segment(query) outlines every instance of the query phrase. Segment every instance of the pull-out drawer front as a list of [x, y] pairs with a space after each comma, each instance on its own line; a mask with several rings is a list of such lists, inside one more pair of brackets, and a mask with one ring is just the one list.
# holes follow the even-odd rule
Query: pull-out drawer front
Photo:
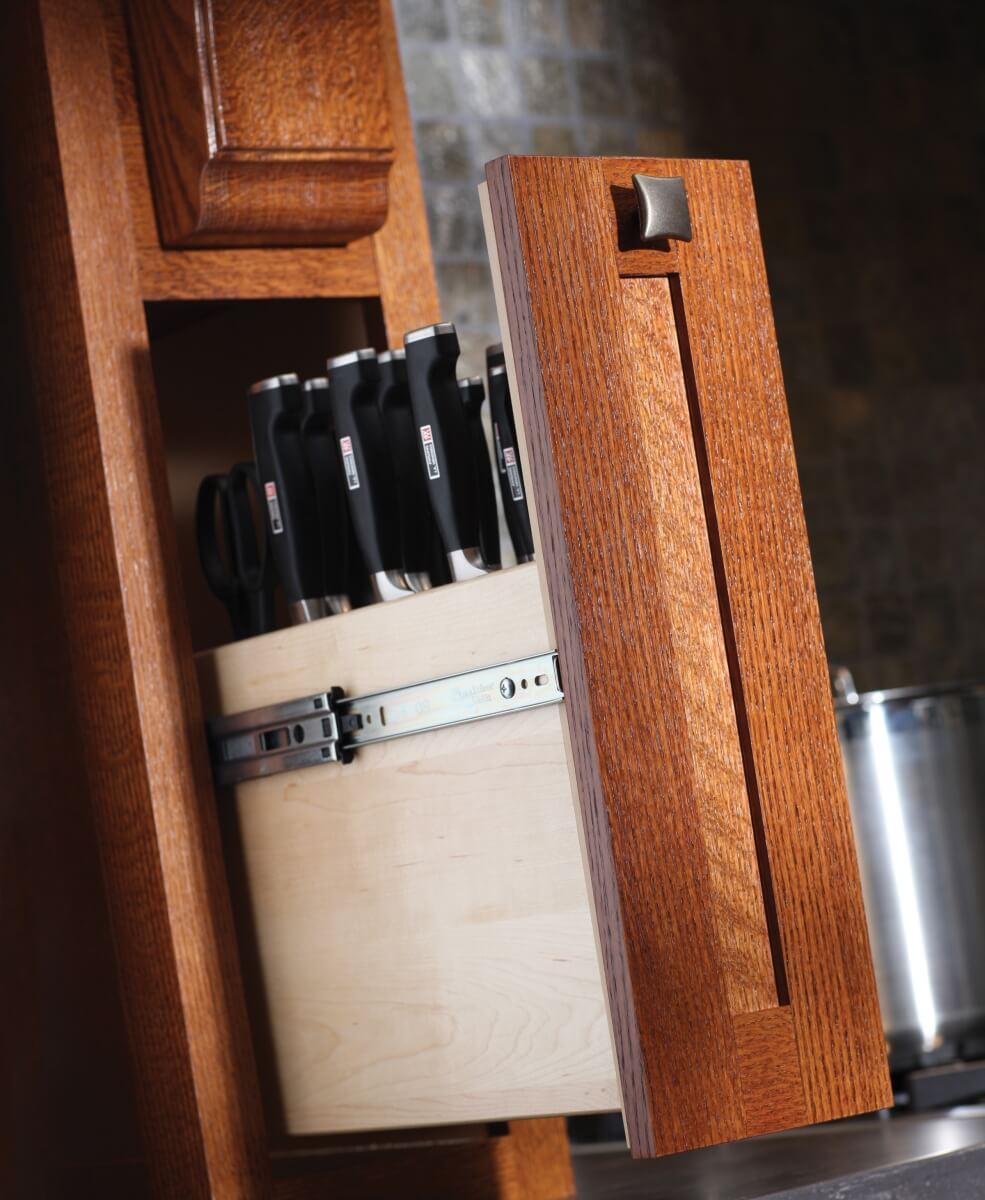
[[[519, 401], [552, 624], [565, 678], [566, 712], [629, 1136], [635, 1153], [663, 1153], [880, 1107], [891, 1097], [796, 471], [748, 170], [743, 163], [506, 158], [487, 167], [487, 222], [514, 398]], [[633, 190], [633, 174], [684, 178], [694, 238], [647, 247], [639, 240]]]
[[[259, 967], [251, 1014], [279, 1123], [291, 1134], [349, 1131], [616, 1109], [620, 1102], [565, 745], [562, 705], [546, 706], [360, 748], [353, 762], [312, 767], [241, 783], [221, 800], [245, 960]], [[536, 655], [550, 648], [540, 580], [533, 564], [234, 644], [198, 657], [205, 711], [233, 714], [341, 686], [348, 695], [360, 695]]]

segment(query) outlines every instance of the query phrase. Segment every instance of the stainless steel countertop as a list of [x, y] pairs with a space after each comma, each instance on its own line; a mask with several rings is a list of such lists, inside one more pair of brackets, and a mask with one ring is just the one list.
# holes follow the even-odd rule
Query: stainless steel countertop
[[883, 1200], [890, 1196], [897, 1200], [914, 1196], [952, 1200], [985, 1196], [985, 1107], [974, 1106], [947, 1113], [897, 1114], [857, 1118], [718, 1146], [657, 1160], [633, 1162], [622, 1146], [575, 1147], [574, 1160], [578, 1200], [757, 1200], [765, 1196], [798, 1200]]

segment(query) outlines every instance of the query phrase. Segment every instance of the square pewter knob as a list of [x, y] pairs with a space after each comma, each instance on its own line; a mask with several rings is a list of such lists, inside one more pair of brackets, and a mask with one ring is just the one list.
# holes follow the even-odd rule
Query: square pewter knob
[[645, 241], [663, 238], [690, 241], [693, 235], [684, 183], [682, 177], [656, 177], [634, 173], [632, 178], [636, 192], [640, 216], [641, 239]]

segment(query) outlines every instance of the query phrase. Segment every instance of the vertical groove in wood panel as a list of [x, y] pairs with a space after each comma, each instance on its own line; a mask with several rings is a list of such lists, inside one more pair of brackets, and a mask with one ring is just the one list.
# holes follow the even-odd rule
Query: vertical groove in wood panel
[[[582, 801], [600, 923], [631, 1144], [635, 1152], [668, 1152], [743, 1135], [744, 1121], [700, 808], [695, 792], [685, 703], [674, 641], [673, 605], [661, 568], [662, 548], [649, 470], [660, 458], [659, 434], [640, 428], [641, 397], [653, 382], [642, 378], [629, 340], [605, 205], [607, 194], [599, 161], [516, 159], [491, 164], [487, 171], [532, 474]], [[585, 771], [595, 756], [605, 765], [600, 778]], [[519, 212], [518, 196], [538, 197]], [[626, 949], [612, 944], [621, 927]]]
[[781, 1006], [789, 1003], [789, 992], [759, 790], [749, 731], [749, 722], [735, 642], [735, 635], [707, 455], [694, 382], [686, 315], [681, 292], [679, 275], [670, 279], [670, 284], [683, 378], [687, 393], [692, 435], [702, 495], [732, 697], [732, 707], [736, 725], [754, 840], [760, 884], [770, 944], [776, 999]]
[[627, 344], [638, 378], [639, 453], [651, 458], [645, 466], [652, 492], [652, 518], [659, 555], [652, 568], [660, 575], [662, 588], [670, 598], [667, 611], [673, 668], [681, 687], [682, 714], [687, 721], [686, 749], [691, 762], [690, 787], [696, 799], [699, 828], [708, 869], [707, 886], [716, 928], [719, 961], [731, 1012], [753, 1012], [777, 1005], [777, 990], [743, 761], [738, 736], [699, 472], [668, 280], [660, 278], [630, 278], [620, 284]]
[[790, 997], [810, 1120], [822, 1120], [891, 1103], [884, 1047], [798, 481], [748, 166], [742, 163], [668, 160], [650, 166], [659, 174], [684, 176], [691, 208], [695, 239], [679, 248], [681, 297], [690, 335], [690, 362], [706, 451], [735, 645], [735, 668], [741, 678], [751, 757], [756, 777]]

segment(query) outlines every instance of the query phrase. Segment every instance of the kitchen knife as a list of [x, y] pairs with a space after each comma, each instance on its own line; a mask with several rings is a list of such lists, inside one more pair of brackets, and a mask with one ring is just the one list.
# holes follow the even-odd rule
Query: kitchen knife
[[402, 563], [405, 576], [415, 591], [425, 590], [433, 584], [447, 583], [451, 578], [443, 554], [435, 555], [436, 529], [421, 465], [407, 376], [405, 353], [402, 349], [387, 350], [377, 356], [381, 377], [379, 404], [397, 488]]
[[480, 552], [479, 515], [476, 483], [471, 458], [465, 412], [459, 395], [456, 374], [459, 346], [454, 324], [441, 323], [409, 332], [405, 337], [406, 364], [414, 417], [429, 497], [453, 579], [457, 581], [477, 577], [487, 572]]
[[374, 349], [361, 349], [328, 360], [329, 396], [337, 446], [341, 459], [346, 496], [357, 541], [369, 573], [373, 596], [376, 601], [397, 600], [413, 593], [401, 569], [399, 517], [396, 485], [378, 402], [380, 370]]
[[248, 401], [255, 459], [263, 495], [269, 542], [284, 590], [291, 622], [297, 625], [326, 615], [322, 582], [317, 503], [312, 479], [305, 456], [301, 434], [302, 394], [298, 376], [289, 374], [276, 376], [255, 383], [249, 390]]
[[480, 548], [484, 562], [491, 571], [501, 568], [499, 521], [496, 500], [496, 494], [488, 447], [482, 423], [482, 406], [485, 399], [485, 387], [481, 377], [475, 376], [458, 381], [458, 386], [465, 414], [478, 498], [480, 526]]
[[304, 448], [315, 491], [320, 535], [319, 544], [321, 563], [323, 596], [328, 614], [350, 611], [348, 546], [350, 520], [344, 497], [343, 484], [332, 424], [327, 377], [317, 377], [305, 381], [302, 387], [302, 412], [300, 426]]
[[501, 345], [492, 345], [486, 351], [490, 411], [504, 513], [518, 563], [527, 562], [534, 558], [533, 540], [522, 470], [517, 445], [516, 430], [505, 364], [505, 356]]

